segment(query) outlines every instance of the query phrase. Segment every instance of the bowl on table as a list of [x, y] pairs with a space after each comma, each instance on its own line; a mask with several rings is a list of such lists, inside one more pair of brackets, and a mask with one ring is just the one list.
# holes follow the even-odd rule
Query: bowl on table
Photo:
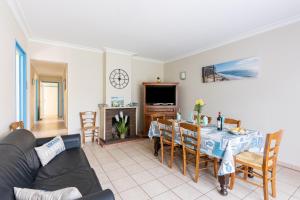
[[237, 135], [242, 135], [247, 134], [247, 131], [243, 128], [238, 127], [236, 128], [231, 129], [230, 128], [229, 133]]

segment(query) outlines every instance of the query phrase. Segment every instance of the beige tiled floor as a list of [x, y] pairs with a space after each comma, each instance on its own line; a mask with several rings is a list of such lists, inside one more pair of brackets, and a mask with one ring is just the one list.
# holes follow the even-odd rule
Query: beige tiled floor
[[[217, 200], [228, 199], [236, 200], [240, 199], [253, 200], [263, 199], [263, 194], [262, 189], [256, 187], [238, 180], [236, 181], [235, 188], [231, 191], [227, 197], [222, 197], [218, 192], [218, 182], [212, 175], [212, 171], [201, 171], [198, 183], [196, 183], [192, 180], [193, 174], [193, 167], [189, 165], [187, 176], [183, 176], [181, 172], [181, 157], [178, 156], [171, 170], [167, 165], [167, 161], [163, 164], [159, 163], [159, 158], [153, 156], [153, 143], [146, 139], [137, 141], [109, 146], [102, 148], [96, 144], [87, 143], [83, 148], [89, 160], [91, 165], [95, 170], [101, 184], [104, 189], [109, 188], [114, 192], [116, 200], [178, 200], [182, 199], [187, 200]], [[285, 168], [279, 167], [277, 179], [277, 200], [300, 200], [300, 172], [295, 171]]]

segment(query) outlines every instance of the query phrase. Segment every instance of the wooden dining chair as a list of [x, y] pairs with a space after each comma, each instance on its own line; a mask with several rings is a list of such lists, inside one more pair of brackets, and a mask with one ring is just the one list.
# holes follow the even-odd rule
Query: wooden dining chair
[[164, 146], [170, 146], [170, 154], [169, 167], [172, 168], [172, 164], [173, 164], [175, 148], [180, 146], [180, 145], [175, 143], [175, 122], [173, 121], [168, 120], [164, 119], [159, 119], [157, 120], [160, 133], [161, 154], [161, 163], [163, 163], [164, 159]]
[[159, 119], [165, 119], [165, 117], [166, 119], [165, 114], [159, 113], [153, 113], [155, 114], [151, 114], [151, 121], [157, 121]]
[[22, 121], [16, 121], [18, 122], [14, 122], [10, 124], [9, 128], [11, 132], [17, 129], [24, 129], [24, 122]]
[[[271, 182], [272, 192], [272, 197], [276, 198], [276, 173], [277, 159], [279, 151], [279, 148], [283, 132], [282, 129], [278, 131], [267, 135], [264, 150], [264, 154], [262, 155], [256, 153], [248, 152], [244, 152], [237, 155], [235, 159], [236, 169], [236, 173], [241, 172], [243, 173], [243, 177], [233, 175], [231, 179], [230, 189], [233, 189], [234, 185], [234, 179], [237, 178], [249, 183], [263, 188], [264, 194], [264, 200], [268, 200], [269, 196], [268, 195], [268, 185], [269, 181]], [[249, 174], [259, 178], [263, 179], [263, 185], [259, 184], [253, 182], [248, 180], [247, 178]], [[250, 174], [248, 170], [250, 168], [255, 169]]]
[[[82, 133], [82, 141], [84, 145], [85, 143], [85, 138], [91, 136], [92, 138], [92, 142], [96, 141], [95, 140], [95, 136], [98, 136], [99, 132], [99, 128], [97, 127], [96, 126], [96, 117], [97, 113], [92, 111], [88, 111], [84, 112], [80, 112], [81, 129]], [[98, 138], [97, 139], [98, 141]]]
[[225, 124], [237, 125], [235, 126], [238, 128], [242, 127], [241, 126], [241, 120], [238, 120], [230, 118], [225, 118], [224, 123]]
[[199, 165], [203, 163], [205, 164], [205, 167], [200, 170], [205, 169], [207, 168], [207, 164], [208, 162], [213, 163], [214, 169], [214, 175], [216, 178], [218, 167], [216, 158], [210, 158], [208, 155], [201, 153], [200, 148], [201, 143], [200, 126], [187, 123], [180, 123], [180, 127], [181, 141], [183, 152], [183, 174], [186, 175], [186, 171], [187, 161], [192, 161], [188, 159], [187, 158], [188, 154], [187, 153], [191, 154], [195, 156], [195, 176], [194, 181], [198, 183], [199, 175]]
[[[204, 116], [205, 116], [209, 119], [208, 120], [209, 125], [212, 121], [212, 117], [207, 116], [205, 115], [201, 115], [201, 119], [202, 121]], [[197, 115], [194, 115], [194, 120], [198, 119], [197, 118]]]

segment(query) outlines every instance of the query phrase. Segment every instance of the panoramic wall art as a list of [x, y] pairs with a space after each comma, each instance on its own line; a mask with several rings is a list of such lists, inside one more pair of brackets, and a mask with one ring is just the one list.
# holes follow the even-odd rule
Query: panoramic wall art
[[215, 82], [222, 81], [237, 80], [249, 78], [255, 78], [258, 76], [260, 67], [259, 64], [260, 59], [257, 57], [250, 57], [252, 58], [241, 59], [222, 63], [208, 66], [204, 67], [202, 67], [202, 77], [203, 83]]

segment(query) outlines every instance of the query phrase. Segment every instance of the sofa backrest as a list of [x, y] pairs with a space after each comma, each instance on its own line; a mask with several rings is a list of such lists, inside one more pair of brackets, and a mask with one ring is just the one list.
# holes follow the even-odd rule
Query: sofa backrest
[[[34, 149], [36, 142], [35, 138], [32, 133], [24, 129], [20, 129], [13, 132], [0, 141], [0, 187], [1, 199], [14, 199], [13, 187], [31, 187], [40, 166], [40, 162]], [[3, 193], [6, 196], [2, 196]]]

